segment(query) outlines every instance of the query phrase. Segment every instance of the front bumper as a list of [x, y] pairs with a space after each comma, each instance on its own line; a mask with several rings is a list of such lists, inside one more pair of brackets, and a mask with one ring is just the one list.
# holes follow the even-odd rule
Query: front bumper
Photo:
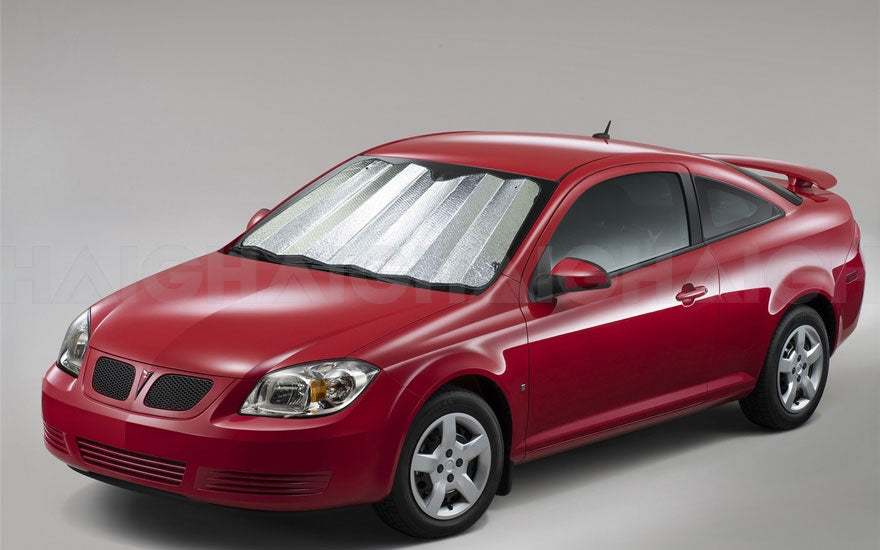
[[46, 447], [52, 454], [76, 469], [199, 500], [229, 506], [269, 510], [303, 510], [328, 508], [380, 501], [390, 492], [397, 460], [410, 416], [405, 410], [415, 410], [418, 400], [391, 378], [380, 373], [359, 399], [339, 413], [305, 420], [240, 416], [236, 410], [256, 380], [237, 380], [199, 414], [191, 418], [164, 417], [128, 410], [92, 399], [83, 389], [85, 372], [75, 379], [53, 364], [42, 381], [42, 405]]

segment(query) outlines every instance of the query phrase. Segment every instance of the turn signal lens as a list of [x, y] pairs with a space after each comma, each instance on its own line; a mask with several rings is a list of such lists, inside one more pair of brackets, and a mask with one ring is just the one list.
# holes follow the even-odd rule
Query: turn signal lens
[[322, 378], [317, 380], [312, 380], [310, 384], [310, 401], [315, 402], [319, 402], [325, 399], [326, 395], [326, 382]]

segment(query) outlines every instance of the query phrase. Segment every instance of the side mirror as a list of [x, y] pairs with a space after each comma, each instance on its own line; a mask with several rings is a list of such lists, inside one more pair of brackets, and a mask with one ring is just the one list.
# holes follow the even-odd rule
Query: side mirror
[[608, 273], [601, 267], [591, 262], [574, 258], [564, 258], [552, 268], [550, 275], [558, 292], [566, 292], [590, 289], [603, 288], [610, 286], [610, 279]]
[[250, 219], [247, 225], [246, 231], [249, 230], [262, 220], [270, 212], [269, 209], [264, 208], [257, 211]]

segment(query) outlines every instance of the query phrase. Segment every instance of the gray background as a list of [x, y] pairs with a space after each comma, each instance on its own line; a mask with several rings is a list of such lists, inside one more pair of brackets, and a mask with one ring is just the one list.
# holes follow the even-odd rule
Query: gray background
[[[717, 151], [775, 157], [822, 167], [837, 175], [863, 229], [871, 280], [879, 274], [880, 102], [877, 1], [486, 2], [379, 3], [2, 1], [2, 542], [4, 547], [120, 548], [405, 546], [413, 542], [386, 529], [367, 507], [290, 515], [247, 512], [147, 497], [111, 488], [75, 475], [43, 450], [39, 404], [40, 376], [54, 359], [64, 328], [80, 310], [122, 285], [228, 242], [257, 208], [274, 205], [295, 188], [345, 157], [383, 141], [451, 128], [593, 133], [613, 117], [613, 136], [698, 151]], [[809, 425], [790, 433], [768, 434], [746, 423], [735, 404], [517, 468], [513, 495], [497, 499], [486, 517], [459, 539], [429, 543], [430, 548], [505, 542], [507, 547], [784, 548], [877, 548], [880, 543], [880, 382], [877, 284], [870, 286], [858, 332], [836, 355], [822, 405]]]

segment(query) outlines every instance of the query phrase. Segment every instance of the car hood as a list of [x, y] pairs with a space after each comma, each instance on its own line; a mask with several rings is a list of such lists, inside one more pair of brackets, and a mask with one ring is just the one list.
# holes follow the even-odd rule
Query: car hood
[[89, 344], [92, 349], [158, 366], [218, 376], [258, 377], [275, 367], [311, 361], [344, 357], [381, 336], [468, 299], [469, 295], [424, 289], [298, 267], [286, 266], [216, 253], [212, 253], [151, 276], [110, 295], [92, 307], [92, 333]]

